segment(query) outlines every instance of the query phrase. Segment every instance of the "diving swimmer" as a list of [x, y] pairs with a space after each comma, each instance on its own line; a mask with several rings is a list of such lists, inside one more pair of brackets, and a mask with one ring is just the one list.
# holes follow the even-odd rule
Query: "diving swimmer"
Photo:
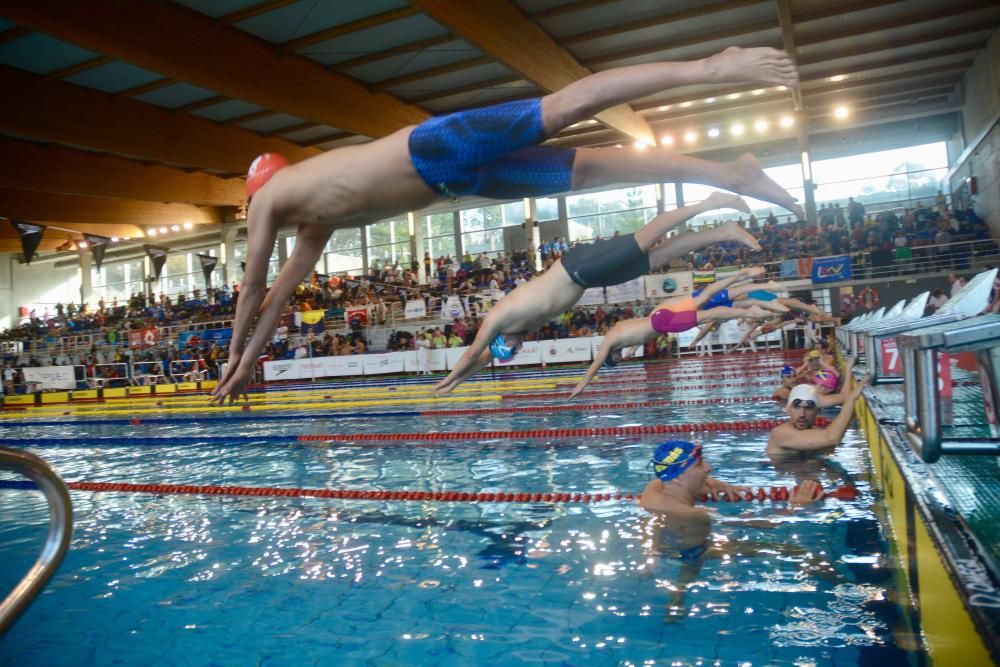
[[[772, 202], [802, 215], [793, 197], [765, 175], [756, 159], [749, 153], [730, 163], [714, 163], [656, 147], [643, 151], [609, 148], [570, 149], [538, 146], [550, 136], [605, 109], [673, 87], [702, 83], [759, 82], [793, 87], [798, 81], [796, 66], [788, 54], [772, 48], [730, 48], [700, 61], [639, 64], [600, 72], [582, 78], [542, 98], [517, 101], [436, 117], [368, 143], [335, 149], [293, 165], [270, 153], [253, 162], [246, 185], [251, 198], [247, 222], [248, 248], [226, 373], [211, 395], [214, 402], [232, 401], [247, 386], [258, 354], [272, 334], [287, 299], [314, 268], [335, 228], [359, 226], [425, 207], [439, 199], [471, 195], [501, 199], [541, 196], [620, 183], [675, 182], [700, 183]], [[297, 227], [295, 247], [269, 291], [266, 286], [267, 268], [280, 227]]]

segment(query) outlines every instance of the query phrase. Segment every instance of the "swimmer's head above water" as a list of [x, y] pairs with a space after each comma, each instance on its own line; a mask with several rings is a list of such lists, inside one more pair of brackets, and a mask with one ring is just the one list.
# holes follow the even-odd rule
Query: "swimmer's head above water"
[[505, 361], [512, 359], [519, 351], [524, 339], [522, 335], [518, 334], [499, 334], [490, 342], [489, 349], [492, 355], [496, 360]]
[[671, 440], [660, 444], [655, 451], [651, 461], [655, 475], [663, 482], [669, 482], [677, 477], [686, 470], [698, 462], [701, 456], [701, 444], [677, 440]]

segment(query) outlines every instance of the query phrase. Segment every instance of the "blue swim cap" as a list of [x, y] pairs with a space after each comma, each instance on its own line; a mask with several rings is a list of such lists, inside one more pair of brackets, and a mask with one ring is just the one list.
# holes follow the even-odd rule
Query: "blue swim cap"
[[795, 368], [790, 365], [784, 365], [780, 373], [782, 378], [791, 376], [795, 374]]
[[671, 440], [660, 444], [655, 451], [652, 461], [654, 472], [659, 479], [664, 482], [671, 481], [687, 469], [696, 463], [701, 454], [701, 445], [687, 441]]
[[517, 353], [517, 348], [507, 345], [502, 334], [498, 334], [488, 346], [493, 357], [499, 360], [504, 361], [512, 359]]

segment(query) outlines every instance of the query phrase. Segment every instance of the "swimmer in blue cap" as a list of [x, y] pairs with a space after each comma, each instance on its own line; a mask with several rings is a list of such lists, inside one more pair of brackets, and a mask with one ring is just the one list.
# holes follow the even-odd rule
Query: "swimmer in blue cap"
[[[750, 489], [746, 487], [732, 485], [710, 477], [712, 466], [702, 458], [702, 444], [678, 440], [669, 440], [658, 445], [651, 460], [653, 471], [657, 478], [647, 484], [639, 499], [640, 506], [651, 512], [671, 514], [692, 519], [708, 519], [709, 509], [695, 506], [696, 500], [702, 496], [717, 498], [722, 495], [742, 495]], [[815, 480], [808, 480], [801, 483], [788, 500], [793, 503], [805, 504], [816, 500], [820, 486]]]

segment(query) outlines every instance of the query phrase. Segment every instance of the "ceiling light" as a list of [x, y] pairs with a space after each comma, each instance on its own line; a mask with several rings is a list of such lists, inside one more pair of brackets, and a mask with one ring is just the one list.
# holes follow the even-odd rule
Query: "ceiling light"
[[848, 107], [841, 105], [834, 108], [834, 116], [838, 119], [842, 120], [847, 118], [850, 114], [850, 111]]
[[847, 77], [844, 75], [834, 75], [836, 76], [832, 76], [828, 79], [832, 82], [838, 82], [843, 80]]
[[77, 247], [80, 249], [85, 249], [89, 246], [88, 245], [86, 241], [80, 240], [82, 241], [77, 241]]
[[119, 241], [119, 238], [115, 236], [113, 236], [112, 238], [111, 236], [110, 242], [115, 243]]
[[780, 118], [779, 125], [783, 128], [791, 128], [794, 124], [794, 118], [791, 116], [783, 116]]
[[714, 103], [717, 99], [716, 97], [705, 98], [705, 103], [708, 104]]
[[717, 138], [720, 134], [720, 132], [718, 128], [710, 128], [707, 133], [708, 137], [713, 138]]
[[665, 112], [663, 111], [668, 111], [672, 108], [671, 105], [666, 105], [658, 107], [658, 111]]
[[158, 232], [155, 228], [150, 228], [147, 232], [148, 237], [149, 236], [156, 236]]
[[689, 101], [687, 101], [680, 103], [679, 107], [686, 108], [692, 106], [693, 102]]
[[622, 144], [617, 144], [613, 147], [620, 149], [624, 147], [623, 146]]
[[744, 134], [745, 128], [742, 123], [734, 123], [730, 129], [732, 136], [741, 136]]
[[644, 141], [640, 140], [634, 143], [634, 147], [639, 150], [642, 151], [646, 149], [647, 145], [648, 144]]
[[673, 145], [674, 141], [672, 135], [663, 135], [660, 140], [660, 144], [667, 146]]
[[126, 242], [130, 240], [130, 237], [125, 236], [127, 237], [122, 237], [121, 241]]
[[179, 225], [173, 225], [169, 228], [172, 229], [170, 230], [176, 232], [181, 230], [179, 229], [181, 229]]
[[758, 119], [754, 124], [754, 129], [758, 132], [762, 132], [766, 131], [769, 127], [769, 122], [763, 119]]
[[757, 96], [761, 95], [765, 93], [765, 89], [756, 89], [752, 91], [752, 95]]
[[185, 230], [189, 230], [193, 228], [193, 224], [190, 222], [186, 222], [182, 225]]
[[168, 230], [166, 226], [162, 226], [160, 227], [159, 228], [159, 232], [163, 234], [167, 233]]
[[733, 93], [728, 95], [728, 99], [730, 100], [734, 100], [739, 99], [743, 96], [741, 93]]
[[687, 131], [684, 135], [685, 142], [690, 143], [694, 143], [697, 139], [698, 136], [696, 132], [692, 131]]
[[783, 85], [781, 85], [775, 88], [778, 91], [787, 91], [788, 89], [788, 87]]

